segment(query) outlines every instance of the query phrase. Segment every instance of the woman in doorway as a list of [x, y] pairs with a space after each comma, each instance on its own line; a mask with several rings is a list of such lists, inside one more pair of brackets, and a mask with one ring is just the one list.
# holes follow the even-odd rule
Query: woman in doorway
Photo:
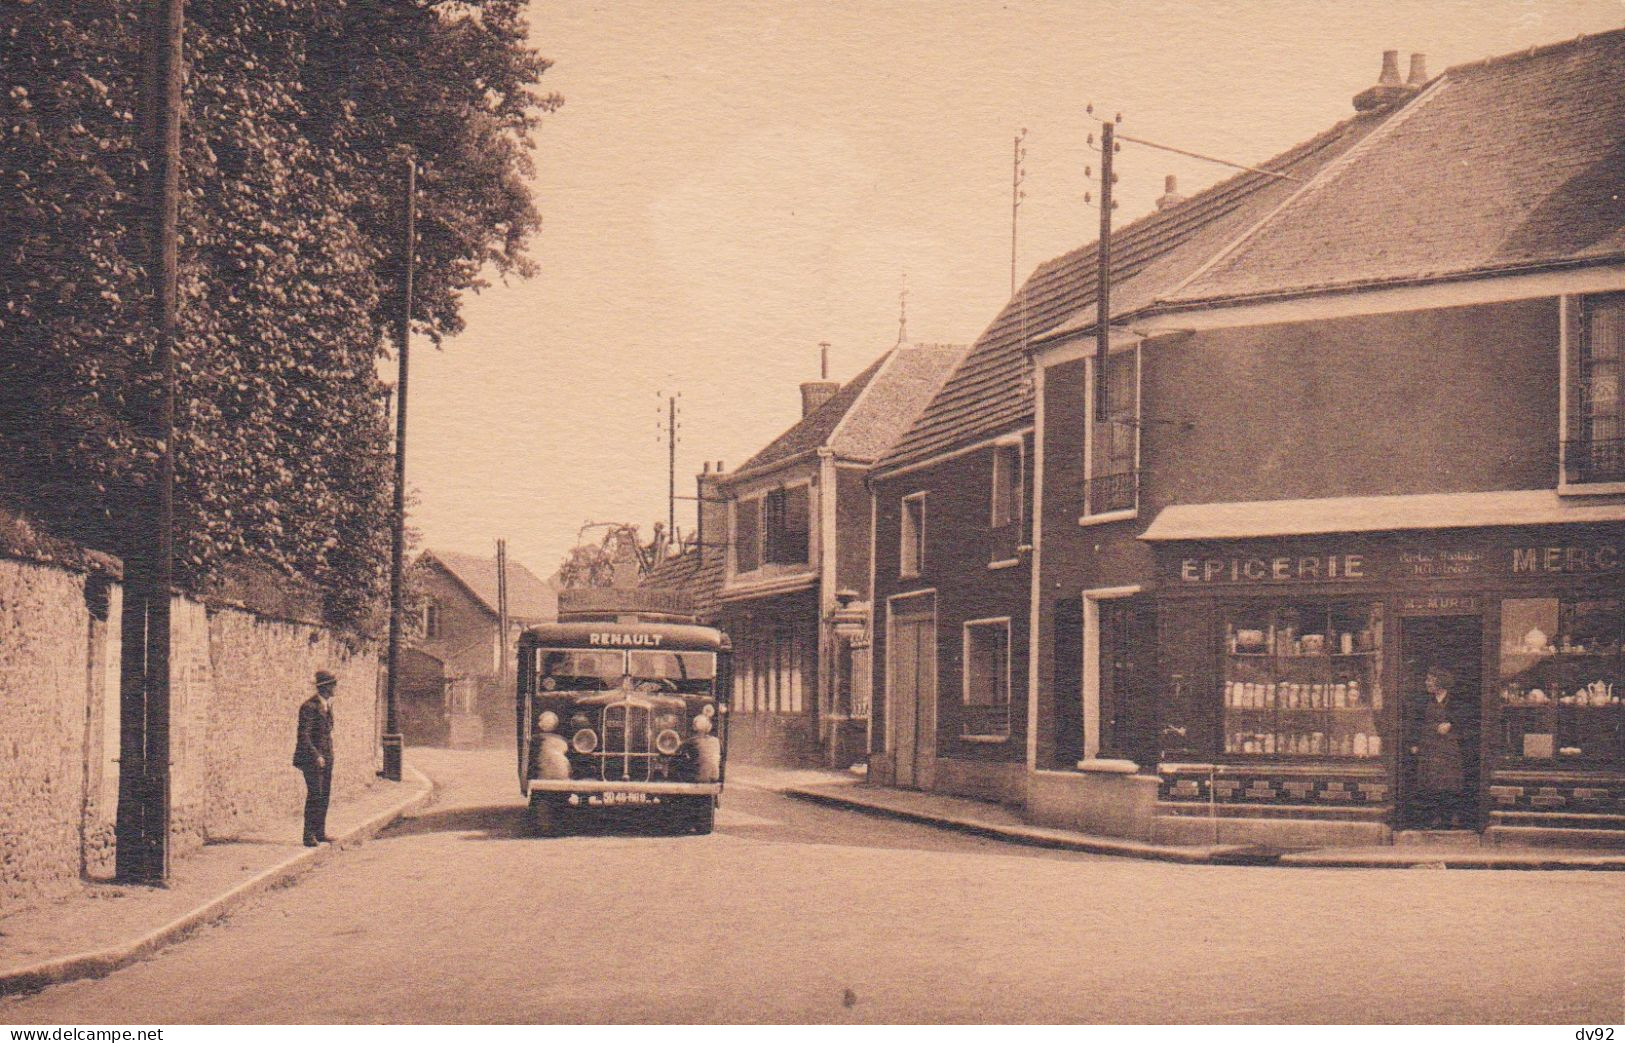
[[1417, 758], [1417, 783], [1428, 829], [1460, 827], [1463, 819], [1461, 792], [1464, 782], [1460, 735], [1456, 709], [1450, 693], [1456, 681], [1450, 670], [1431, 665], [1426, 671], [1418, 744], [1411, 749]]

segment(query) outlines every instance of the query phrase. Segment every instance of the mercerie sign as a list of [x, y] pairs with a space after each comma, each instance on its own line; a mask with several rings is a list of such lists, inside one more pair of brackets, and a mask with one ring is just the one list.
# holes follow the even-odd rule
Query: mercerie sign
[[1170, 558], [1173, 578], [1183, 587], [1231, 585], [1295, 585], [1334, 582], [1357, 582], [1509, 576], [1516, 577], [1610, 575], [1625, 570], [1625, 549], [1613, 542], [1586, 544], [1576, 542], [1490, 546], [1426, 547], [1371, 544], [1352, 549], [1316, 550], [1312, 552], [1284, 547], [1270, 547], [1259, 551]]

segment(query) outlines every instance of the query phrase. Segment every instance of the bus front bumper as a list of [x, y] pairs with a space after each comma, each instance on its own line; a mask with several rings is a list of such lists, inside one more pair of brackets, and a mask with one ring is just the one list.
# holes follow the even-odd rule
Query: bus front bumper
[[714, 796], [721, 793], [721, 784], [716, 782], [704, 783], [611, 781], [584, 779], [565, 779], [549, 780], [533, 779], [528, 782], [528, 792], [532, 794], [545, 793], [572, 794], [586, 797], [625, 794], [643, 794], [653, 796]]

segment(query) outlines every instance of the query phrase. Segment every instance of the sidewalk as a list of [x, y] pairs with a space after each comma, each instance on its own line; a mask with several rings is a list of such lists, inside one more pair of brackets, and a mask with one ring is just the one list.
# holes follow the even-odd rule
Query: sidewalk
[[985, 801], [865, 784], [861, 778], [848, 772], [774, 769], [755, 765], [729, 765], [729, 782], [772, 790], [794, 799], [1027, 845], [1110, 855], [1187, 863], [1305, 867], [1596, 870], [1625, 871], [1625, 853], [1617, 849], [1433, 845], [1306, 849], [1294, 850], [1235, 844], [1201, 845], [1163, 844], [1100, 836], [1029, 824], [1010, 808]]
[[402, 816], [429, 804], [434, 788], [428, 777], [408, 766], [401, 784], [378, 781], [353, 798], [332, 804], [327, 825], [336, 842], [309, 849], [301, 845], [302, 817], [298, 814], [275, 820], [251, 832], [208, 845], [174, 862], [168, 887], [161, 888], [89, 882], [69, 896], [0, 919], [0, 995], [33, 990], [57, 982], [104, 975], [169, 944], [202, 925], [222, 917], [251, 896], [281, 884], [332, 857], [337, 851], [370, 838]]

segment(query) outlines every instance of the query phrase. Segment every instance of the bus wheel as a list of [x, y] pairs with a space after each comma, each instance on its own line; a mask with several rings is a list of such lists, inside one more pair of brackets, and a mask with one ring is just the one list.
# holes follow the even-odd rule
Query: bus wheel
[[536, 794], [531, 797], [529, 809], [531, 828], [536, 835], [544, 837], [558, 837], [564, 832], [565, 807], [562, 799]]
[[688, 810], [688, 826], [690, 831], [699, 835], [708, 835], [713, 832], [715, 816], [715, 798], [710, 796], [695, 798]]

